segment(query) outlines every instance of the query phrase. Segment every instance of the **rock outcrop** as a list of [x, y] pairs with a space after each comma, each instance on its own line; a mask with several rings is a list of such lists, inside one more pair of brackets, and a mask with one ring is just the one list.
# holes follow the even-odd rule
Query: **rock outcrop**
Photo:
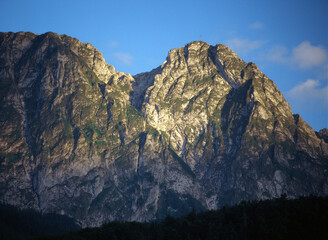
[[16, 33], [0, 33], [0, 40], [0, 201], [24, 208], [32, 208], [45, 212], [54, 212], [68, 215], [80, 221], [83, 226], [96, 226], [107, 220], [124, 220], [147, 221], [164, 217], [168, 214], [175, 215], [186, 213], [192, 210], [212, 209], [244, 200], [273, 198], [285, 194], [290, 197], [309, 194], [328, 195], [328, 154], [327, 131], [323, 130], [317, 133], [298, 115], [293, 115], [289, 105], [273, 82], [262, 73], [254, 63], [246, 63], [224, 45], [211, 46], [203, 42], [191, 42], [184, 47], [171, 50], [165, 62], [153, 71], [133, 76], [119, 72], [105, 62], [101, 54], [90, 43], [82, 43], [68, 36], [49, 33], [41, 35], [20, 32]]

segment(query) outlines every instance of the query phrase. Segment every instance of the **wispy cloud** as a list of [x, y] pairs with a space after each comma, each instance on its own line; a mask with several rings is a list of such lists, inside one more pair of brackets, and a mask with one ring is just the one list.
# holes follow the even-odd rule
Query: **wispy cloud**
[[226, 40], [226, 45], [230, 47], [231, 49], [239, 54], [244, 54], [244, 55], [251, 51], [256, 49], [262, 46], [265, 43], [262, 41], [251, 41], [247, 39], [238, 38], [234, 38], [227, 41]]
[[117, 52], [112, 55], [117, 59], [117, 60], [126, 65], [132, 65], [133, 63], [134, 58], [133, 57], [131, 54], [122, 52]]
[[289, 62], [288, 49], [285, 47], [280, 45], [276, 45], [278, 46], [275, 46], [271, 49], [268, 52], [267, 56], [267, 60], [274, 62], [283, 63], [287, 63]]
[[327, 62], [327, 51], [323, 47], [310, 45], [312, 44], [307, 41], [302, 42], [302, 43], [295, 47], [290, 51], [284, 46], [276, 46], [269, 50], [267, 56], [267, 60], [281, 63], [296, 66], [301, 69], [309, 69], [317, 66], [321, 66]]
[[323, 67], [320, 73], [319, 72], [319, 76], [322, 80], [323, 79], [327, 80], [328, 78], [328, 63], [326, 63]]
[[265, 25], [262, 23], [258, 21], [257, 21], [253, 23], [248, 26], [248, 28], [253, 29], [263, 29]]
[[119, 45], [118, 42], [114, 41], [111, 41], [113, 42], [109, 42], [111, 43], [109, 44], [111, 48], [114, 48], [118, 46]]
[[320, 82], [321, 81], [312, 79], [309, 79], [297, 85], [287, 92], [287, 98], [294, 103], [298, 105], [302, 105], [303, 108], [306, 107], [316, 108], [321, 107], [328, 109], [328, 86], [321, 86]]

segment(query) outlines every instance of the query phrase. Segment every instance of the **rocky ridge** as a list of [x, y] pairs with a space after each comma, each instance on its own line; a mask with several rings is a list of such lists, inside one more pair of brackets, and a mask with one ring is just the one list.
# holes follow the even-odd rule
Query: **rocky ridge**
[[310, 194], [328, 195], [328, 147], [325, 129], [317, 133], [298, 115], [293, 115], [289, 105], [273, 82], [262, 73], [254, 63], [246, 63], [222, 43], [212, 47], [204, 42], [191, 42], [184, 47], [171, 50], [163, 64], [150, 72], [134, 76], [116, 71], [113, 66], [108, 65], [97, 50], [90, 43], [82, 43], [68, 36], [49, 33], [40, 35], [20, 32], [18, 33], [0, 33], [0, 125], [0, 200], [26, 209], [30, 207], [45, 212], [54, 212], [68, 215], [80, 221], [83, 226], [95, 226], [111, 219], [145, 221], [164, 217], [168, 214], [177, 215], [189, 212], [190, 210], [215, 209], [225, 204], [237, 203], [242, 200], [261, 199], [277, 197], [284, 193], [291, 197]]

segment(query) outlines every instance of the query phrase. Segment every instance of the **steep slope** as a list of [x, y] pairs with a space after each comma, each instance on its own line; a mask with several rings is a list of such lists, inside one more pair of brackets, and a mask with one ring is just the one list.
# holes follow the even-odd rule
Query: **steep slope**
[[297, 115], [292, 114], [290, 107], [273, 82], [269, 79], [252, 63], [246, 63], [224, 45], [211, 46], [203, 42], [193, 42], [181, 48], [171, 50], [163, 65], [149, 72], [133, 76], [119, 72], [105, 62], [101, 54], [92, 45], [67, 36], [48, 33], [41, 35], [21, 33], [0, 33], [0, 89], [1, 93], [0, 118], [0, 200], [24, 208], [31, 207], [44, 212], [54, 212], [68, 215], [77, 219], [85, 226], [100, 225], [103, 221], [117, 219], [144, 221], [164, 217], [168, 214], [179, 215], [192, 210], [210, 209], [244, 200], [276, 197], [283, 193], [293, 197], [305, 194], [328, 195], [328, 145], [322, 132], [317, 134]]
[[[47, 212], [61, 212], [79, 219], [85, 217], [92, 200], [109, 184], [107, 167], [122, 153], [122, 146], [131, 144], [131, 149], [138, 149], [138, 135], [144, 125], [139, 113], [129, 105], [129, 95], [132, 77], [127, 74], [116, 72], [112, 66], [107, 65], [101, 55], [92, 45], [81, 43], [77, 40], [67, 36], [50, 33], [38, 36], [27, 33], [7, 34], [1, 34], [1, 75], [2, 102], [1, 107], [2, 116], [1, 125], [1, 198], [6, 202], [23, 207], [32, 207]], [[113, 189], [113, 194], [118, 194], [118, 190]]]
[[[245, 63], [234, 53], [224, 45], [211, 46], [203, 42], [193, 42], [182, 48], [171, 50], [166, 61], [159, 70], [153, 73], [134, 76], [137, 81], [155, 82], [146, 91], [142, 108], [148, 124], [168, 135], [169, 146], [192, 170], [201, 184], [202, 191], [206, 196], [206, 207], [215, 208], [226, 203], [237, 202], [241, 199], [248, 199], [272, 197], [285, 193], [291, 196], [313, 193], [314, 194], [327, 193], [327, 144], [316, 136], [314, 131], [298, 115], [294, 117], [289, 105], [273, 82], [269, 79], [252, 63]], [[143, 79], [147, 75], [151, 80]]]

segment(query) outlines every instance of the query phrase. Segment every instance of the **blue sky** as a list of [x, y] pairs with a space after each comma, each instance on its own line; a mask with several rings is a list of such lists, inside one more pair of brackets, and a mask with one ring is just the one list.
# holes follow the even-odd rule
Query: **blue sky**
[[299, 113], [316, 131], [328, 126], [328, 30], [328, 0], [280, 0], [272, 1], [244, 0], [216, 1], [208, 0], [126, 1], [122, 0], [110, 1], [59, 0], [55, 1], [49, 0], [0, 0], [0, 31], [28, 31], [40, 34], [50, 31], [75, 37], [84, 42], [89, 42], [102, 52], [106, 61], [120, 71], [135, 74], [153, 69], [163, 63], [170, 49], [180, 47], [194, 40], [202, 40], [214, 45], [218, 43], [226, 44], [240, 56], [243, 60], [255, 62], [266, 75], [273, 80], [289, 102], [294, 113]]

